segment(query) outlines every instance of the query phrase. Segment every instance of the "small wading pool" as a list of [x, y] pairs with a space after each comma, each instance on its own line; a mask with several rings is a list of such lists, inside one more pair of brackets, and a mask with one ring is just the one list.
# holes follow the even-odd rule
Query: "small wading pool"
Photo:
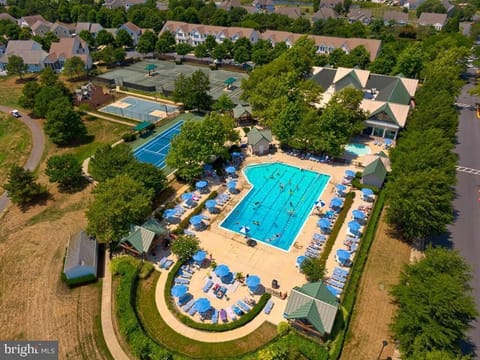
[[371, 153], [370, 147], [367, 145], [360, 143], [351, 143], [345, 146], [345, 152], [348, 154], [352, 155], [361, 156], [366, 155]]
[[244, 174], [253, 187], [229, 214], [219, 226], [233, 232], [240, 233], [240, 228], [246, 226], [250, 228], [249, 237], [282, 250], [288, 251], [295, 240], [314, 206], [314, 202], [320, 197], [329, 181], [330, 176], [280, 163], [250, 165], [244, 169]]

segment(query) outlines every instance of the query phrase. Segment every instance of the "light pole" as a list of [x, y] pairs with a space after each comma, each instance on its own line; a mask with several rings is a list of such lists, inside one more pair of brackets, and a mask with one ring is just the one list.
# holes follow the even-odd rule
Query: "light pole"
[[382, 347], [378, 355], [377, 360], [380, 360], [382, 354], [384, 349], [388, 344], [389, 343], [385, 340], [383, 340], [382, 343]]

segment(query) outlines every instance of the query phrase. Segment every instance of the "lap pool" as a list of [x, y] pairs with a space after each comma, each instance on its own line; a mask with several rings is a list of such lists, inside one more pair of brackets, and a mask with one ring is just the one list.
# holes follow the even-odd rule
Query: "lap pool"
[[285, 251], [288, 251], [295, 240], [314, 206], [314, 202], [320, 197], [329, 181], [330, 176], [312, 171], [302, 169], [281, 163], [271, 163], [247, 166], [244, 170], [244, 174], [252, 186], [248, 193], [229, 214], [219, 226], [233, 232], [240, 233], [240, 228], [246, 226], [250, 228], [249, 237]]

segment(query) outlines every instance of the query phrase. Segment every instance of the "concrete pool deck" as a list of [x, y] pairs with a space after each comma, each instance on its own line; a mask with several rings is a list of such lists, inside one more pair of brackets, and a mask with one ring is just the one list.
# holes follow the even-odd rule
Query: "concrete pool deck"
[[[239, 173], [238, 188], [242, 191], [236, 195], [232, 195], [232, 199], [222, 208], [220, 214], [216, 215], [210, 214], [209, 228], [204, 231], [197, 231], [196, 235], [199, 239], [202, 248], [212, 255], [217, 264], [226, 264], [235, 272], [258, 275], [265, 287], [269, 288], [273, 279], [277, 280], [280, 286], [279, 291], [290, 293], [291, 289], [296, 286], [301, 286], [307, 282], [304, 275], [296, 268], [296, 258], [304, 253], [309, 244], [314, 232], [318, 231], [317, 222], [319, 217], [314, 210], [307, 219], [295, 243], [288, 252], [279, 249], [260, 242], [254, 247], [247, 246], [243, 236], [220, 228], [219, 225], [237, 203], [243, 198], [250, 187], [243, 175]], [[271, 313], [267, 315], [262, 312], [248, 324], [237, 329], [221, 333], [210, 333], [190, 328], [179, 321], [168, 309], [163, 298], [163, 294], [166, 278], [166, 270], [160, 270], [164, 273], [160, 278], [156, 288], [156, 294], [157, 308], [167, 323], [176, 331], [185, 336], [198, 340], [209, 342], [233, 340], [244, 336], [253, 331], [265, 321], [275, 324], [284, 321], [283, 314], [288, 298], [284, 300], [274, 296], [271, 297], [275, 304]], [[280, 151], [272, 156], [248, 156], [241, 167], [252, 164], [274, 162], [280, 162], [306, 169], [326, 174], [331, 176], [321, 198], [328, 204], [335, 195], [335, 185], [341, 182], [346, 169], [360, 170], [360, 168], [350, 165], [335, 164], [331, 165], [300, 159]], [[334, 259], [335, 249], [342, 248], [348, 221], [345, 221], [327, 263], [327, 275], [338, 265]], [[197, 299], [206, 295], [202, 290], [203, 282], [196, 285], [193, 281], [188, 291]], [[350, 219], [352, 210], [357, 208], [362, 202], [359, 191], [346, 219]], [[233, 296], [231, 304], [226, 302], [225, 306], [233, 305], [238, 298]], [[212, 186], [211, 190], [218, 190], [218, 186]]]

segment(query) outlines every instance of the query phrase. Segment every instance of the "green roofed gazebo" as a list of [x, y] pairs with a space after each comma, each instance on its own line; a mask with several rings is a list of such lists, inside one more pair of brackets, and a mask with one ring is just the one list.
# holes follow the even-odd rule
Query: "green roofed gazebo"
[[144, 68], [144, 70], [148, 72], [148, 75], [157, 68], [157, 65], [153, 64], [147, 64]]
[[236, 78], [232, 77], [227, 78], [224, 82], [224, 83], [227, 87], [227, 89], [230, 88], [233, 83], [236, 82]]
[[289, 298], [284, 314], [284, 317], [294, 325], [310, 333], [321, 337], [331, 333], [335, 319], [339, 306], [337, 299], [330, 291], [323, 282], [307, 283], [301, 287], [294, 287], [291, 292]]
[[148, 219], [145, 223], [140, 226], [132, 226], [129, 235], [120, 241], [120, 245], [125, 249], [137, 255], [143, 256], [148, 253], [152, 245], [153, 241], [157, 238], [165, 238], [169, 236], [168, 230], [161, 225], [154, 219]]
[[142, 131], [149, 127], [152, 124], [149, 122], [147, 120], [136, 125], [133, 129], [135, 131]]

